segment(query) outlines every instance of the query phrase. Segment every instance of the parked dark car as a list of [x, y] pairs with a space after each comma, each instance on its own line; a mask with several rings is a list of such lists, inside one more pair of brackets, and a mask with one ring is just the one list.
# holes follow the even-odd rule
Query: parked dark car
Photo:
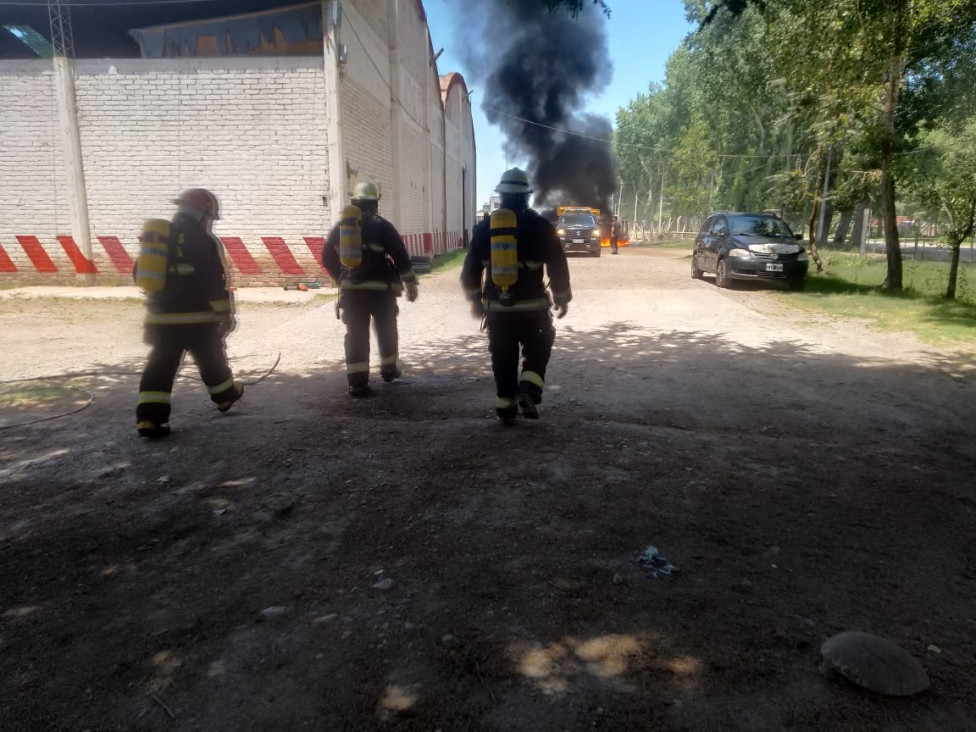
[[591, 214], [575, 213], [567, 213], [557, 219], [556, 226], [557, 233], [563, 246], [564, 251], [568, 253], [578, 252], [585, 253], [598, 258], [601, 254], [601, 231], [596, 217]]
[[714, 273], [716, 284], [724, 288], [731, 287], [734, 281], [778, 280], [784, 282], [792, 290], [804, 289], [810, 257], [801, 244], [802, 234], [794, 234], [787, 224], [775, 215], [762, 213], [715, 212], [707, 217], [695, 239], [691, 267], [691, 278], [699, 279], [706, 273]]

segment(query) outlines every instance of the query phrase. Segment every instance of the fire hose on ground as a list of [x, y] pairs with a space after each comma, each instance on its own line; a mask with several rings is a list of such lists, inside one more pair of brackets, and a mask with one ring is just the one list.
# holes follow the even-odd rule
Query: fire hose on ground
[[[26, 384], [59, 380], [66, 380], [89, 376], [140, 376], [142, 372], [128, 371], [84, 371], [4, 381], [0, 381], [0, 407], [3, 407], [3, 386], [17, 384]], [[17, 427], [23, 427], [72, 415], [82, 411], [91, 405], [94, 401], [94, 395], [85, 388], [73, 385], [62, 386], [66, 394], [72, 392], [80, 392], [84, 398], [84, 403], [71, 409], [59, 413], [12, 424], [0, 425], [0, 431]], [[255, 386], [269, 377], [276, 369], [281, 359], [281, 352], [278, 352], [276, 359], [269, 369], [258, 378], [252, 381], [243, 381], [244, 386]], [[199, 381], [199, 376], [183, 376], [177, 373], [177, 378], [190, 378]]]

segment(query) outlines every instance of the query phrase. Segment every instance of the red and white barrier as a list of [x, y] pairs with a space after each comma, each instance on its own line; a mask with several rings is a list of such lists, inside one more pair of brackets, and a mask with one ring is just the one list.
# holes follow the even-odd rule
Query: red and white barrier
[[[22, 254], [6, 247], [0, 240], [0, 276], [69, 276], [84, 274], [130, 277], [138, 247], [137, 241], [127, 246], [116, 236], [99, 236], [92, 242], [94, 261], [87, 259], [71, 236], [59, 236], [45, 244], [35, 235], [15, 235]], [[260, 243], [232, 236], [225, 236], [220, 238], [225, 246], [229, 268], [237, 283], [248, 284], [263, 282], [275, 283], [297, 279], [315, 279], [326, 274], [320, 259], [325, 237], [303, 236], [300, 242], [275, 236], [260, 236]], [[435, 257], [465, 246], [460, 231], [403, 234], [402, 238], [411, 257]]]

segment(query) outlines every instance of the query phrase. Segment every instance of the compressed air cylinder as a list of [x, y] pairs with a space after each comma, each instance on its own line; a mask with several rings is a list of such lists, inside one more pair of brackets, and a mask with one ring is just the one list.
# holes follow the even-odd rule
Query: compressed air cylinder
[[362, 234], [361, 227], [362, 213], [358, 206], [350, 204], [343, 209], [340, 221], [339, 251], [341, 264], [350, 269], [358, 267], [362, 261]]
[[160, 219], [149, 219], [145, 221], [140, 239], [140, 250], [137, 261], [136, 270], [136, 285], [147, 294], [154, 294], [160, 292], [165, 286], [168, 262], [168, 250], [170, 242], [170, 222]]
[[492, 282], [504, 292], [518, 281], [517, 219], [515, 213], [506, 209], [499, 209], [492, 212], [490, 219], [490, 235], [491, 249], [490, 258]]

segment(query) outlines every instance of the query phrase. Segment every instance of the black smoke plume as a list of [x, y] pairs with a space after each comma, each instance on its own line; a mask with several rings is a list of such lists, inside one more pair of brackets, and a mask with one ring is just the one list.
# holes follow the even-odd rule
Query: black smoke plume
[[[611, 80], [613, 69], [607, 48], [606, 17], [589, 3], [575, 20], [565, 11], [549, 13], [541, 0], [482, 0], [465, 9], [469, 29], [477, 28], [467, 59], [474, 77], [485, 86], [482, 106], [489, 121], [500, 126], [506, 137], [506, 152], [511, 160], [528, 160], [527, 170], [534, 193], [534, 207], [541, 209], [564, 205], [591, 206], [608, 212], [616, 184], [616, 164], [609, 141], [613, 130], [610, 119], [582, 112], [587, 96], [599, 92]], [[478, 14], [473, 20], [468, 13]]]

